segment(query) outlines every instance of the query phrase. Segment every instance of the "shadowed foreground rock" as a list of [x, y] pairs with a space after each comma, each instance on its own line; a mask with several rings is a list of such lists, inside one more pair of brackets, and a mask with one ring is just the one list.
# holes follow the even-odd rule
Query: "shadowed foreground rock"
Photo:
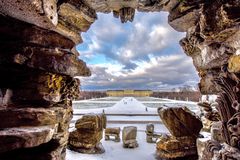
[[158, 109], [158, 113], [164, 124], [168, 129], [171, 134], [172, 135], [163, 135], [158, 139], [157, 144], [157, 148], [156, 155], [158, 159], [185, 158], [191, 159], [195, 160], [197, 157], [197, 153], [196, 140], [202, 127], [202, 124], [199, 118], [196, 117], [190, 110], [185, 107], [178, 108], [174, 107], [170, 107], [166, 108], [160, 108]]
[[69, 149], [73, 150], [77, 152], [91, 154], [97, 154], [104, 153], [105, 151], [100, 141], [103, 137], [103, 129], [106, 128], [106, 115], [102, 114], [97, 115], [93, 114], [88, 114], [90, 115], [85, 115], [76, 122], [75, 125], [76, 130], [70, 132], [68, 145]]
[[[0, 115], [1, 119], [0, 128], [0, 160], [54, 160], [52, 159], [60, 160], [65, 159], [66, 147], [69, 135], [68, 130], [72, 115], [71, 100], [78, 97], [80, 81], [73, 76], [90, 76], [90, 71], [83, 61], [78, 59], [78, 53], [74, 51], [75, 42], [69, 38], [54, 31], [58, 22], [57, 15], [57, 6], [56, 1], [44, 1], [38, 0], [33, 2], [29, 1], [10, 1], [0, 1], [0, 71], [1, 75], [0, 82]], [[26, 21], [31, 23], [23, 22]]]

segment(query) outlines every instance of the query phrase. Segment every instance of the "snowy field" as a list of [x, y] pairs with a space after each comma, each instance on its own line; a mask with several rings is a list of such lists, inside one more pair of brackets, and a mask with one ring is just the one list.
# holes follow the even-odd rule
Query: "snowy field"
[[[173, 100], [167, 99], [158, 98], [150, 97], [139, 97], [135, 98], [127, 97], [107, 97], [103, 98], [93, 99], [88, 100], [74, 101], [73, 103], [74, 113], [77, 114], [96, 113], [100, 113], [104, 111], [107, 114], [132, 114], [130, 113], [139, 114], [157, 114], [157, 108], [167, 106], [172, 107], [185, 106], [189, 108], [191, 110], [196, 113], [200, 111], [198, 107], [197, 106], [196, 102], [184, 101]], [[147, 112], [146, 110], [147, 107]]]
[[111, 101], [109, 102], [104, 103], [100, 102], [102, 103], [96, 102], [97, 103], [91, 102], [85, 101], [87, 102], [73, 102], [74, 109], [90, 109], [99, 108], [103, 108], [112, 107], [115, 103]]
[[[126, 149], [122, 147], [122, 141], [118, 142], [109, 141], [105, 141], [104, 138], [101, 141], [105, 149], [105, 153], [101, 154], [92, 155], [88, 154], [83, 154], [69, 150], [67, 150], [67, 155], [66, 159], [69, 160], [155, 160], [154, 154], [156, 149], [156, 145], [153, 143], [146, 143], [146, 138], [145, 129], [146, 125], [137, 124], [133, 124], [131, 125], [137, 126], [138, 130], [137, 136], [137, 140], [139, 144], [139, 147], [134, 149]], [[155, 129], [157, 133], [168, 133], [168, 130], [162, 125], [155, 125]], [[120, 127], [122, 130], [125, 125], [113, 124], [108, 124], [107, 128], [108, 127]]]
[[137, 97], [135, 98], [139, 101], [152, 101], [150, 102], [155, 101], [169, 101], [169, 99], [158, 98], [152, 97]]
[[101, 141], [105, 149], [105, 153], [101, 154], [91, 155], [87, 154], [83, 154], [68, 150], [67, 151], [66, 159], [69, 160], [154, 160], [154, 154], [156, 146], [153, 144], [146, 143], [145, 138], [145, 133], [143, 132], [138, 132], [137, 135], [137, 140], [139, 144], [139, 147], [134, 149], [126, 149], [122, 147], [122, 141], [118, 142], [108, 141], [103, 140]]
[[104, 112], [107, 116], [107, 127], [121, 127], [121, 129], [125, 126], [137, 126], [138, 131], [137, 139], [140, 147], [133, 149], [126, 149], [122, 147], [122, 142], [117, 143], [112, 141], [106, 141], [103, 139], [101, 141], [105, 149], [105, 153], [103, 154], [91, 155], [78, 153], [73, 151], [67, 150], [67, 160], [123, 160], [155, 160], [154, 154], [156, 146], [153, 144], [146, 143], [146, 136], [145, 132], [147, 123], [153, 123], [155, 127], [155, 132], [160, 133], [168, 133], [168, 131], [161, 121], [157, 113], [157, 108], [161, 106], [171, 106], [175, 107], [180, 106], [187, 106], [188, 108], [196, 113], [199, 112], [199, 108], [197, 106], [195, 102], [189, 102], [158, 98], [148, 97], [139, 97], [135, 98], [131, 97], [105, 97], [105, 98], [77, 101], [73, 102], [74, 115], [70, 125], [70, 131], [74, 129], [74, 125], [77, 119], [81, 118], [82, 114], [93, 113], [100, 113]]

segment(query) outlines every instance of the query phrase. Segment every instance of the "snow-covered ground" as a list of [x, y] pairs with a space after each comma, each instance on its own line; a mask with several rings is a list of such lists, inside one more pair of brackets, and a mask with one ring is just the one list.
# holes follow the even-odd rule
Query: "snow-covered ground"
[[168, 133], [168, 131], [161, 121], [157, 113], [157, 108], [164, 105], [177, 107], [178, 106], [188, 106], [192, 111], [197, 112], [199, 110], [195, 102], [179, 101], [159, 98], [147, 97], [140, 97], [136, 98], [130, 97], [108, 97], [104, 98], [88, 100], [78, 101], [73, 102], [74, 114], [71, 125], [70, 126], [70, 130], [74, 129], [74, 124], [76, 120], [80, 118], [83, 114], [92, 113], [100, 113], [104, 112], [107, 116], [107, 127], [121, 127], [121, 129], [125, 126], [135, 126], [138, 128], [137, 139], [140, 147], [133, 149], [124, 149], [122, 146], [122, 142], [117, 143], [112, 141], [105, 141], [103, 138], [101, 142], [106, 150], [104, 154], [91, 155], [87, 154], [83, 154], [67, 150], [67, 160], [75, 160], [79, 159], [84, 160], [123, 160], [121, 159], [130, 160], [154, 160], [154, 154], [156, 146], [153, 144], [146, 143], [146, 136], [145, 131], [147, 123], [154, 123], [155, 127], [155, 132], [162, 133]]
[[[77, 114], [84, 114], [92, 112], [93, 113], [100, 113], [104, 111], [107, 114], [122, 114], [126, 113], [131, 114], [131, 113], [138, 114], [149, 114], [156, 113], [157, 115], [157, 108], [163, 106], [169, 106], [174, 107], [181, 106], [185, 106], [189, 107], [192, 111], [197, 112], [199, 109], [196, 104], [196, 102], [186, 101], [182, 101], [166, 99], [150, 97], [140, 97], [136, 98], [130, 97], [117, 97], [121, 101], [116, 101], [116, 99], [112, 97], [107, 97], [103, 98], [100, 98], [98, 102], [97, 99], [91, 100], [87, 100], [77, 101], [73, 102], [74, 113]], [[105, 106], [108, 105], [107, 107]], [[146, 110], [147, 107], [147, 112]]]
[[[126, 149], [122, 147], [122, 141], [118, 142], [109, 141], [105, 141], [104, 138], [101, 141], [105, 149], [105, 153], [101, 154], [92, 155], [88, 154], [83, 154], [69, 150], [67, 150], [67, 154], [66, 159], [69, 160], [153, 160], [155, 159], [154, 154], [156, 149], [156, 145], [153, 143], [147, 143], [146, 140], [146, 136], [145, 131], [146, 125], [137, 124], [133, 124], [131, 125], [137, 126], [138, 130], [137, 136], [137, 140], [139, 144], [139, 147], [134, 149]], [[168, 131], [164, 125], [155, 125], [155, 131], [159, 133], [168, 133]], [[128, 125], [120, 124], [108, 124], [107, 128], [108, 127], [119, 127], [123, 130], [123, 127]]]
[[103, 140], [101, 141], [105, 149], [105, 153], [101, 154], [92, 155], [88, 154], [83, 154], [76, 152], [68, 150], [67, 151], [66, 159], [69, 160], [154, 160], [154, 153], [156, 149], [154, 148], [156, 148], [155, 144], [152, 144], [146, 143], [145, 138], [145, 133], [143, 132], [138, 132], [137, 135], [137, 140], [139, 144], [139, 147], [134, 149], [126, 149], [122, 147], [122, 141], [118, 142], [108, 141]]
[[202, 95], [201, 100], [202, 102], [206, 102], [207, 101], [211, 103], [215, 102], [217, 98], [217, 95]]

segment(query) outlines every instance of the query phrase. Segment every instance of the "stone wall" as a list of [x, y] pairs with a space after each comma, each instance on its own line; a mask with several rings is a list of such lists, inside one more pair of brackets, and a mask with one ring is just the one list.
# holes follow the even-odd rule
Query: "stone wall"
[[[236, 144], [239, 140], [239, 130], [233, 131], [234, 143], [231, 142], [232, 131], [228, 133], [226, 124], [233, 119], [238, 119], [239, 111], [238, 103], [239, 97], [238, 90], [240, 68], [239, 64], [240, 29], [239, 31], [240, 4], [239, 0], [213, 0], [209, 1], [201, 0], [130, 0], [30, 0], [0, 0], [0, 6], [0, 71], [1, 75], [0, 82], [0, 113], [1, 117], [0, 132], [0, 157], [4, 159], [35, 159], [64, 159], [65, 150], [68, 134], [68, 125], [72, 115], [71, 100], [78, 96], [80, 82], [72, 77], [79, 76], [89, 76], [90, 72], [83, 61], [78, 58], [79, 54], [74, 46], [82, 42], [81, 32], [86, 32], [97, 17], [96, 12], [113, 13], [114, 17], [119, 18], [123, 23], [134, 19], [135, 9], [142, 12], [165, 11], [170, 12], [168, 20], [170, 25], [179, 32], [187, 32], [186, 37], [179, 42], [187, 55], [191, 57], [201, 79], [199, 86], [202, 93], [220, 93], [219, 108], [227, 144], [240, 150]], [[222, 84], [227, 84], [235, 89], [224, 88]], [[230, 111], [226, 118], [224, 110]]]
[[0, 71], [1, 75], [0, 82], [0, 115], [1, 119], [0, 128], [0, 159], [19, 159], [26, 160], [39, 159], [44, 160], [57, 159], [55, 160], [65, 159], [65, 152], [69, 134], [68, 129], [72, 116], [72, 111], [71, 100], [79, 97], [79, 92], [80, 80], [73, 78], [76, 76], [90, 76], [91, 73], [84, 62], [78, 58], [79, 54], [75, 49], [75, 45], [81, 42], [80, 32], [87, 30], [95, 19], [92, 15], [87, 15], [73, 4], [75, 2], [65, 3], [59, 6], [57, 2], [53, 0], [49, 1], [42, 0], [26, 1], [11, 1], [0, 1]]

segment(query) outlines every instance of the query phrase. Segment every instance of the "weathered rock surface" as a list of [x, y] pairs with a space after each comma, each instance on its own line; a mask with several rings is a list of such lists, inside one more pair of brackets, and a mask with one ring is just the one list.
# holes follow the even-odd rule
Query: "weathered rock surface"
[[[72, 115], [71, 100], [78, 97], [80, 80], [72, 78], [76, 76], [89, 76], [90, 72], [85, 63], [78, 58], [79, 54], [75, 48], [76, 43], [81, 42], [80, 29], [87, 30], [92, 23], [87, 23], [84, 28], [79, 27], [72, 32], [69, 24], [60, 23], [65, 18], [70, 17], [69, 13], [73, 11], [69, 8], [65, 9], [59, 17], [59, 3], [54, 0], [48, 1], [42, 0], [26, 1], [10, 0], [10, 1], [0, 1], [0, 31], [1, 35], [0, 40], [0, 70], [1, 74], [0, 85], [0, 114], [2, 122], [0, 125], [1, 148], [0, 159], [21, 159], [25, 160], [40, 159], [46, 160], [59, 159], [65, 159], [65, 152], [69, 134], [68, 129]], [[81, 11], [77, 10], [73, 13], [77, 15]], [[66, 21], [69, 23], [74, 23], [77, 21]], [[84, 18], [79, 20], [86, 22]]]
[[221, 160], [225, 159], [229, 159], [238, 160], [239, 158], [240, 153], [238, 149], [234, 147], [228, 146], [230, 145], [223, 143], [225, 144], [220, 145], [218, 142], [209, 140], [205, 145], [205, 146], [201, 160], [217, 159]]
[[58, 118], [55, 110], [54, 109], [36, 108], [10, 108], [8, 109], [1, 109], [0, 111], [0, 115], [1, 119], [0, 128], [14, 127], [23, 126], [35, 126], [50, 125], [58, 123]]
[[205, 136], [200, 138], [197, 138], [196, 143], [198, 155], [198, 159], [201, 160], [202, 159], [204, 155], [204, 151], [206, 147], [206, 143], [207, 144], [210, 139], [211, 141], [211, 137], [210, 133], [206, 133], [208, 134], [205, 134]]
[[215, 122], [219, 121], [220, 120], [220, 116], [216, 108], [217, 108], [217, 103], [213, 103], [211, 104], [207, 102], [199, 102], [198, 105], [200, 108], [202, 116], [201, 115], [201, 120], [203, 124], [203, 130], [207, 132], [210, 132], [212, 124]]
[[[111, 140], [115, 141], [116, 142], [120, 142], [120, 131], [121, 131], [120, 127], [114, 127], [110, 128], [106, 128], [104, 134], [105, 132], [104, 136], [105, 134], [105, 140]], [[115, 137], [112, 139], [111, 138], [111, 137]]]
[[220, 116], [220, 121], [216, 126], [212, 126], [212, 140], [208, 141], [205, 146], [203, 153], [202, 160], [211, 159], [239, 159], [240, 155], [239, 149], [240, 147], [239, 121], [240, 117], [239, 96], [239, 76], [240, 75], [228, 72], [228, 68], [226, 68], [215, 81], [219, 87], [221, 92], [217, 100], [218, 105], [218, 109]]
[[197, 159], [197, 153], [196, 140], [202, 127], [203, 127], [201, 122], [199, 118], [186, 107], [168, 107], [166, 108], [158, 108], [158, 113], [164, 124], [168, 129], [171, 134], [172, 135], [163, 135], [159, 138], [157, 142], [157, 146], [156, 157], [160, 159], [184, 158], [187, 159]]
[[192, 112], [186, 107], [172, 108], [174, 107], [170, 107], [166, 108], [160, 108], [158, 109], [158, 113], [164, 124], [168, 129], [171, 134], [176, 137], [189, 136], [193, 136], [197, 137], [202, 127], [202, 124], [199, 118]]
[[[61, 103], [71, 98], [76, 98], [79, 93], [79, 89], [78, 87], [80, 83], [78, 79], [74, 79], [70, 77], [56, 74], [46, 73], [39, 72], [39, 71], [29, 70], [29, 72], [18, 71], [18, 69], [13, 69], [13, 72], [4, 70], [2, 72], [4, 76], [13, 78], [17, 75], [18, 77], [14, 79], [10, 80], [1, 79], [0, 82], [7, 87], [1, 89], [2, 95], [5, 99], [4, 104], [1, 105], [7, 106], [11, 106], [19, 108], [26, 106], [30, 107], [35, 106], [42, 107], [46, 107], [51, 104]], [[53, 107], [55, 106], [50, 106]]]
[[[205, 1], [200, 0], [195, 2], [189, 1], [184, 1], [170, 12], [169, 20], [171, 25], [177, 30], [182, 31], [187, 31], [187, 36], [180, 43], [184, 49], [185, 53], [193, 58], [193, 62], [195, 66], [199, 73], [199, 76], [202, 78], [200, 82], [200, 88], [201, 92], [205, 94], [210, 93], [218, 93], [219, 89], [214, 86], [213, 79], [218, 77], [220, 71], [223, 65], [227, 65], [229, 58], [239, 53], [239, 47], [235, 44], [239, 44], [239, 29], [237, 29], [239, 26], [239, 21], [237, 20], [240, 14], [237, 10], [239, 10], [239, 2], [235, 0], [231, 1], [226, 1], [222, 2], [218, 1], [205, 2]], [[173, 18], [175, 14], [176, 18]]]
[[191, 156], [196, 158], [197, 157], [196, 140], [194, 137], [188, 137], [190, 136], [182, 137], [176, 137], [165, 135], [163, 135], [158, 139], [157, 144], [157, 149], [156, 156], [159, 157], [169, 159], [173, 158], [186, 157]]
[[[17, 64], [22, 66], [26, 66], [30, 68], [38, 69], [49, 72], [58, 74], [62, 74], [67, 75], [72, 77], [77, 76], [90, 76], [90, 70], [86, 66], [86, 65], [83, 61], [78, 59], [77, 55], [75, 55], [70, 51], [74, 46], [74, 42], [73, 42], [58, 34], [32, 25], [17, 21], [17, 24], [13, 19], [1, 18], [4, 20], [0, 22], [2, 25], [7, 24], [10, 26], [8, 28], [4, 28], [0, 32], [3, 33], [3, 37], [8, 38], [8, 41], [0, 42], [1, 46], [0, 49], [2, 50], [1, 59], [1, 64], [10, 65]], [[15, 32], [19, 33], [11, 36], [5, 34], [9, 32]], [[15, 45], [15, 48], [10, 46]]]
[[68, 145], [69, 149], [73, 150], [77, 152], [91, 154], [97, 154], [104, 153], [105, 151], [100, 141], [102, 139], [103, 135], [103, 129], [106, 128], [106, 116], [103, 114], [99, 115], [93, 114], [88, 114], [90, 115], [85, 115], [76, 122], [75, 125], [76, 130], [70, 132]]
[[240, 64], [239, 66], [240, 60], [240, 56], [238, 55], [234, 55], [230, 57], [228, 61], [228, 70], [229, 72], [238, 73], [240, 72]]
[[125, 127], [124, 127], [122, 131], [122, 135], [123, 147], [126, 148], [134, 148], [138, 147], [138, 144], [136, 139], [137, 135], [137, 127], [133, 126], [127, 126]]
[[211, 127], [211, 140], [218, 141], [216, 142], [223, 143], [224, 141], [224, 139], [222, 133], [222, 124], [219, 120], [219, 122], [214, 122]]
[[9, 0], [11, 1], [1, 1], [0, 4], [0, 12], [5, 14], [11, 17], [13, 17], [22, 21], [28, 22], [44, 28], [50, 29], [57, 25], [58, 21], [57, 6], [56, 0], [51, 0], [47, 1], [43, 0], [23, 1], [13, 0]]
[[[24, 113], [28, 115], [33, 111], [33, 116], [28, 117], [33, 121], [28, 123], [24, 120], [26, 117], [12, 118], [4, 117], [3, 130], [8, 127], [14, 127], [21, 125], [32, 127], [50, 123], [54, 123], [55, 119], [48, 111], [33, 110], [29, 111], [29, 108], [53, 108], [58, 107], [64, 109], [54, 114], [58, 117], [62, 114], [64, 121], [59, 123], [60, 128], [48, 143], [26, 149], [20, 149], [0, 154], [5, 159], [36, 159], [36, 155], [40, 159], [64, 159], [66, 140], [68, 133], [67, 128], [72, 115], [70, 107], [71, 105], [71, 100], [78, 96], [80, 82], [71, 77], [79, 75], [89, 76], [90, 72], [83, 61], [79, 60], [75, 45], [82, 42], [81, 33], [87, 31], [91, 25], [97, 18], [97, 12], [110, 13], [112, 11], [114, 16], [120, 18], [122, 22], [133, 21], [136, 10], [143, 12], [166, 11], [170, 13], [168, 19], [169, 23], [176, 31], [187, 32], [186, 36], [180, 43], [186, 54], [191, 57], [201, 79], [199, 85], [200, 90], [204, 94], [209, 94], [218, 93], [220, 96], [218, 102], [224, 140], [229, 146], [219, 149], [219, 144], [215, 145], [216, 153], [221, 149], [219, 159], [224, 159], [225, 157], [238, 158], [239, 146], [239, 129], [238, 125], [239, 113], [239, 72], [240, 34], [239, 27], [240, 23], [239, 19], [240, 15], [240, 2], [236, 0], [221, 1], [215, 0], [210, 1], [198, 0], [194, 1], [188, 0], [181, 1], [177, 0], [121, 0], [117, 1], [109, 0], [32, 0], [28, 1], [12, 0], [2, 0], [0, 3], [0, 31], [1, 35], [0, 40], [0, 71], [1, 75], [0, 84], [0, 107], [1, 113], [17, 115]], [[193, 126], [181, 120], [186, 127], [181, 132], [178, 127], [169, 127], [172, 133], [177, 136], [187, 135], [192, 134], [196, 135], [199, 125], [191, 132], [186, 129]], [[207, 159], [211, 159], [215, 150], [208, 149], [204, 155]], [[45, 119], [33, 118], [41, 114]], [[49, 119], [44, 115], [51, 115]], [[213, 82], [217, 80], [217, 85]], [[6, 112], [2, 111], [7, 108]], [[27, 111], [23, 111], [25, 107]], [[218, 79], [219, 76], [223, 78]], [[21, 111], [17, 110], [18, 107]]]
[[219, 69], [213, 69], [211, 70], [200, 70], [199, 73], [200, 77], [201, 77], [199, 85], [199, 89], [200, 89], [202, 94], [212, 94], [217, 93], [219, 92], [219, 88], [214, 84], [214, 80], [221, 70]]
[[199, 105], [197, 106], [201, 106], [200, 107], [205, 118], [206, 118], [211, 121], [218, 121], [220, 120], [220, 116], [216, 108], [217, 108], [218, 104], [215, 102], [211, 104], [207, 102], [201, 102], [197, 104]]
[[41, 144], [49, 142], [53, 137], [56, 127], [57, 126], [39, 126], [35, 127], [27, 127], [11, 128], [7, 128], [0, 131], [0, 153], [20, 148], [28, 148], [37, 146]]
[[162, 136], [161, 135], [161, 134], [155, 132], [154, 129], [154, 124], [150, 123], [148, 125], [147, 123], [145, 134], [146, 132], [146, 139], [147, 143], [156, 143], [157, 139]]

